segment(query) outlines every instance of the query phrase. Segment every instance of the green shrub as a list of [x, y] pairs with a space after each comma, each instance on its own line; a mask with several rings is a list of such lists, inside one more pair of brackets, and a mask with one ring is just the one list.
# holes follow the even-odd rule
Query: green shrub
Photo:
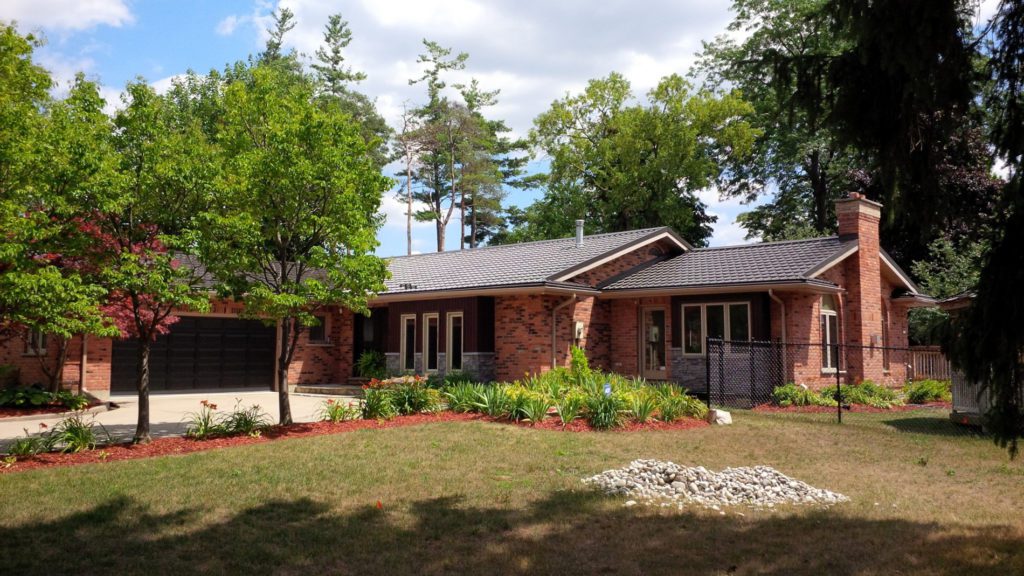
[[452, 411], [461, 413], [474, 412], [479, 411], [476, 402], [482, 389], [482, 385], [464, 382], [455, 384], [446, 387], [443, 393], [449, 407]]
[[372, 419], [385, 420], [393, 418], [398, 413], [392, 401], [392, 397], [389, 391], [383, 388], [366, 388], [364, 391], [364, 398], [362, 406], [362, 416], [366, 419]]
[[504, 385], [498, 384], [490, 384], [482, 387], [478, 394], [476, 405], [479, 411], [487, 415], [495, 418], [499, 418], [508, 414], [509, 404], [509, 396]]
[[104, 435], [103, 440], [99, 439], [96, 429], [97, 424], [93, 417], [86, 418], [83, 413], [76, 413], [62, 420], [55, 425], [49, 436], [51, 446], [60, 448], [62, 452], [70, 452], [74, 453], [93, 449], [100, 443], [110, 443], [111, 439], [109, 434], [103, 426], [99, 425]]
[[419, 380], [406, 380], [384, 389], [386, 394], [390, 394], [392, 404], [398, 414], [405, 415], [436, 411], [440, 408], [441, 396], [439, 390], [429, 387], [426, 382]]
[[573, 380], [577, 385], [581, 385], [587, 380], [591, 378], [592, 372], [589, 366], [589, 362], [587, 358], [584, 350], [574, 345], [571, 349], [571, 357], [570, 370]]
[[622, 425], [627, 411], [627, 403], [621, 395], [615, 393], [609, 394], [602, 393], [589, 395], [585, 399], [586, 412], [585, 416], [589, 424], [596, 429], [609, 429]]
[[73, 411], [81, 410], [89, 405], [88, 397], [65, 390], [54, 393], [44, 389], [38, 385], [26, 387], [16, 387], [0, 390], [0, 407], [27, 408], [49, 406], [61, 406]]
[[453, 370], [445, 374], [443, 381], [443, 387], [449, 387], [460, 384], [474, 384], [475, 381], [471, 375], [461, 371]]
[[534, 424], [542, 421], [546, 418], [552, 402], [545, 396], [539, 394], [535, 394], [528, 397], [522, 409], [524, 415], [524, 419]]
[[332, 399], [326, 399], [318, 411], [318, 416], [320, 420], [335, 423], [359, 419], [361, 415], [361, 410], [357, 402], [352, 402], [348, 403]]
[[783, 386], [777, 387], [773, 390], [773, 402], [778, 405], [783, 407], [794, 406], [830, 406], [835, 407], [836, 403], [834, 399], [834, 390], [831, 396], [825, 395], [792, 383], [789, 383]]
[[215, 412], [217, 408], [216, 404], [211, 403], [205, 399], [200, 401], [201, 408], [196, 412], [186, 414], [186, 436], [198, 439], [202, 439], [225, 433], [225, 429]]
[[660, 399], [656, 392], [643, 389], [632, 392], [629, 397], [630, 407], [630, 411], [634, 420], [642, 424], [651, 419], [658, 408]]
[[581, 411], [584, 405], [584, 397], [580, 394], [570, 392], [555, 402], [555, 406], [563, 427], [579, 417]]
[[922, 380], [909, 383], [905, 386], [903, 392], [906, 398], [906, 403], [919, 404], [934, 402], [949, 402], [952, 400], [951, 387], [951, 382], [947, 380]]
[[225, 433], [233, 435], [242, 434], [253, 436], [259, 436], [263, 431], [271, 426], [271, 420], [268, 414], [262, 411], [261, 407], [255, 404], [246, 408], [240, 408], [241, 400], [238, 400], [233, 411], [227, 414], [224, 418], [221, 424], [223, 426]]
[[531, 392], [522, 386], [514, 385], [506, 388], [507, 398], [506, 415], [510, 420], [519, 421], [527, 418], [527, 406], [530, 401], [536, 394]]
[[386, 359], [385, 355], [381, 352], [376, 350], [367, 350], [362, 352], [357, 360], [355, 368], [357, 375], [367, 378], [383, 379], [387, 376]]
[[[896, 391], [876, 384], [868, 380], [856, 385], [840, 385], [841, 396], [840, 400], [842, 404], [851, 404], [864, 405], [879, 408], [890, 408], [901, 403]], [[836, 386], [830, 386], [822, 389], [820, 393], [822, 397], [835, 401], [836, 395]]]

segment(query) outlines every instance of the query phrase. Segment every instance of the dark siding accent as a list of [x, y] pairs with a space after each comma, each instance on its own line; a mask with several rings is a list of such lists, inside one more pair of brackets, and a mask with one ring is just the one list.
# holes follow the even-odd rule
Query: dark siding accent
[[679, 349], [682, 345], [682, 325], [681, 310], [683, 304], [698, 304], [749, 301], [751, 309], [751, 332], [753, 340], [769, 340], [771, 332], [770, 327], [770, 300], [766, 293], [741, 293], [714, 295], [672, 296], [672, 347]]
[[494, 311], [493, 298], [469, 297], [448, 299], [388, 303], [387, 308], [387, 352], [396, 353], [400, 352], [401, 320], [402, 315], [416, 314], [417, 319], [416, 352], [423, 350], [423, 314], [437, 313], [439, 320], [439, 339], [438, 346], [439, 352], [446, 352], [447, 316], [449, 312], [462, 312], [464, 323], [464, 352], [494, 351], [493, 323]]

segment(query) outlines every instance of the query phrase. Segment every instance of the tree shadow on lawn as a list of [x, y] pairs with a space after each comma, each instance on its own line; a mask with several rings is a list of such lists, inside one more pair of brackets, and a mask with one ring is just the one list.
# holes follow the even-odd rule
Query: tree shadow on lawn
[[1012, 527], [943, 526], [938, 524], [852, 518], [827, 510], [753, 518], [700, 512], [661, 514], [640, 507], [604, 506], [604, 496], [586, 492], [560, 492], [549, 499], [520, 509], [500, 506], [477, 508], [464, 505], [457, 497], [414, 501], [406, 513], [368, 507], [341, 515], [310, 499], [268, 502], [219, 521], [197, 509], [160, 515], [125, 497], [51, 522], [0, 528], [4, 572], [11, 574], [177, 574], [181, 573], [268, 574], [535, 574], [540, 573], [623, 574], [1024, 574], [1024, 537]]
[[948, 412], [941, 415], [927, 416], [907, 417], [883, 420], [882, 423], [901, 432], [951, 437], [967, 437], [982, 438], [986, 437], [979, 428], [955, 423], [948, 416]]

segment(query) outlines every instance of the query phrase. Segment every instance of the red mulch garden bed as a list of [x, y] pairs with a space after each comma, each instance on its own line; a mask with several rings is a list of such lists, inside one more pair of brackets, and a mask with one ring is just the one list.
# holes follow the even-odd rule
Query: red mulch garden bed
[[[844, 409], [844, 412], [867, 413], [880, 413], [903, 412], [920, 409], [951, 409], [951, 403], [947, 402], [932, 402], [934, 403], [901, 405], [888, 408], [879, 408], [866, 405], [854, 404], [850, 406], [849, 410]], [[755, 407], [754, 411], [770, 413], [836, 413], [837, 407], [819, 406], [790, 406], [784, 407], [767, 403]]]
[[[433, 414], [419, 414], [397, 417], [390, 420], [357, 420], [338, 423], [324, 422], [298, 423], [287, 426], [273, 426], [258, 437], [242, 436], [220, 437], [200, 440], [184, 437], [169, 437], [154, 439], [150, 444], [136, 445], [128, 443], [112, 445], [89, 451], [71, 454], [49, 453], [19, 458], [13, 465], [5, 467], [0, 461], [0, 474], [43, 468], [136, 459], [168, 455], [185, 454], [200, 451], [266, 442], [282, 438], [297, 438], [342, 433], [366, 429], [383, 429], [439, 422], [466, 421], [483, 421], [531, 427], [528, 422], [513, 423], [477, 414], [464, 414], [445, 411]], [[685, 418], [671, 423], [652, 421], [642, 425], [632, 422], [610, 432], [626, 432], [656, 430], [681, 430], [709, 426], [705, 421]], [[557, 418], [550, 418], [532, 427], [541, 430], [576, 432], [595, 432], [584, 420], [577, 420], [563, 428]]]

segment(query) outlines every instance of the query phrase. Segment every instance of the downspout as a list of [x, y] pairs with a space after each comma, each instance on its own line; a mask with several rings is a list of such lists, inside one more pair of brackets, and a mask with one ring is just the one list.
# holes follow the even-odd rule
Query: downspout
[[574, 294], [553, 308], [551, 315], [551, 366], [553, 370], [556, 366], [556, 349], [557, 343], [556, 339], [557, 319], [557, 312], [561, 309], [576, 301], [576, 295]]
[[768, 289], [768, 294], [771, 299], [779, 304], [781, 309], [781, 329], [782, 343], [785, 344], [787, 340], [786, 335], [786, 307], [784, 301], [777, 297], [772, 289]]
[[80, 394], [84, 393], [86, 386], [87, 364], [87, 335], [82, 333], [82, 344], [80, 364], [79, 393]]

